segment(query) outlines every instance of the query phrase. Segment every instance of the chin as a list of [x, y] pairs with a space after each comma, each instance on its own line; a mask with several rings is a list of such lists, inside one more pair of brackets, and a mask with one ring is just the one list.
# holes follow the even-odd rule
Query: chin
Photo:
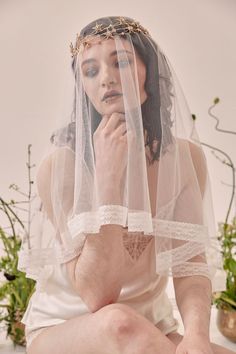
[[107, 104], [107, 107], [104, 109], [103, 107], [103, 111], [102, 115], [111, 115], [111, 114], [119, 112], [119, 113], [123, 113], [125, 112], [124, 105], [122, 104], [110, 103], [112, 104]]

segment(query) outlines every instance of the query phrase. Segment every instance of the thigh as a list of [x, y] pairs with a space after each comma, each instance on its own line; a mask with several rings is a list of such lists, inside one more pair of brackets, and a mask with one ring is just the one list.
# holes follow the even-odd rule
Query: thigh
[[[117, 303], [108, 305], [94, 313], [90, 313], [68, 320], [63, 323], [44, 329], [32, 342], [27, 351], [28, 354], [50, 354], [54, 353], [61, 354], [114, 354], [139, 353], [144, 354], [148, 353], [163, 354], [170, 354], [175, 352], [175, 347], [171, 341], [157, 328], [148, 320], [126, 305]], [[148, 346], [151, 350], [145, 350]]]
[[[39, 334], [32, 342], [27, 350], [27, 354], [50, 354], [54, 353], [59, 354], [76, 354], [80, 353], [87, 354], [105, 354], [104, 349], [104, 337], [103, 332], [104, 318], [105, 312], [100, 310], [94, 313], [89, 313], [69, 319], [63, 323], [45, 328]], [[101, 346], [103, 343], [103, 349]]]

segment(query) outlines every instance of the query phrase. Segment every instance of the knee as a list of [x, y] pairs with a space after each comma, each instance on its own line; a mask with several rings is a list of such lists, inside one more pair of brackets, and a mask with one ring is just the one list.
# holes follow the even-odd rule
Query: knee
[[105, 331], [105, 337], [114, 344], [115, 348], [119, 348], [118, 353], [136, 353], [138, 354], [142, 353], [163, 353], [162, 348], [163, 346], [167, 348], [166, 352], [171, 353], [175, 353], [175, 346], [166, 337], [162, 332], [144, 317], [133, 309], [126, 305], [121, 304], [117, 304], [106, 305], [102, 310], [103, 311], [102, 318], [103, 334]]
[[127, 305], [119, 304], [113, 304], [111, 305], [107, 305], [105, 311], [103, 325], [104, 325], [104, 329], [107, 335], [118, 338], [123, 337], [135, 332], [137, 328], [137, 316], [134, 310]]

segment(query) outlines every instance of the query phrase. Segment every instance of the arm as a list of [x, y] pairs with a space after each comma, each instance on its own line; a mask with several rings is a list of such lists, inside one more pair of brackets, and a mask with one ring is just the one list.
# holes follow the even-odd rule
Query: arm
[[[117, 225], [105, 225], [101, 227], [100, 234], [88, 234], [81, 255], [66, 263], [69, 278], [73, 287], [89, 308], [91, 313], [106, 305], [117, 300], [121, 290], [122, 284], [122, 271], [124, 263], [123, 234], [122, 227]], [[63, 160], [65, 157], [65, 173], [63, 181], [62, 205], [63, 213], [62, 217], [66, 217], [70, 211], [73, 205], [74, 181], [73, 173], [74, 167], [74, 153], [68, 149], [60, 148], [41, 163], [37, 176], [37, 182], [38, 192], [48, 217], [54, 226], [57, 227], [54, 216], [51, 195], [52, 163], [54, 158], [60, 159], [59, 154], [63, 153]]]
[[[210, 279], [206, 276], [198, 275], [192, 275], [173, 278], [173, 282], [174, 286], [177, 305], [183, 321], [185, 331], [183, 339], [179, 346], [177, 352], [182, 354], [188, 351], [190, 353], [197, 349], [199, 353], [213, 353], [210, 347], [209, 330], [211, 307], [211, 300], [212, 288]], [[193, 178], [197, 178], [199, 189], [199, 194], [202, 199], [205, 191], [207, 171], [204, 157], [198, 147], [190, 143], [190, 151], [195, 173]], [[192, 204], [192, 208], [189, 208], [191, 214], [188, 215], [188, 211], [185, 209], [185, 216], [188, 221], [191, 222], [201, 223], [202, 218], [201, 203], [199, 205], [199, 200], [192, 195], [192, 199], [196, 202]], [[189, 195], [192, 190], [192, 184], [196, 183], [196, 179], [189, 178], [181, 200], [176, 211], [177, 219], [179, 216], [179, 211], [182, 207], [181, 203], [186, 204], [189, 199]], [[200, 254], [187, 261], [190, 263], [193, 262], [206, 263], [206, 259], [205, 254]]]
[[[74, 287], [83, 300], [87, 305], [91, 312], [94, 312], [108, 304], [117, 302], [122, 286], [122, 281], [124, 273], [124, 258], [123, 235], [123, 227], [119, 225], [109, 224], [101, 226], [99, 234], [88, 234], [86, 240], [82, 253], [75, 261], [67, 265], [68, 273]], [[108, 202], [110, 197], [117, 201], [118, 198], [112, 190], [103, 195]]]
[[211, 292], [212, 294], [211, 281], [207, 277], [201, 276], [187, 276], [185, 277], [175, 278], [173, 281], [175, 290], [176, 302], [182, 318], [186, 334], [188, 335], [197, 334], [209, 338], [209, 327], [211, 307]]
[[196, 353], [201, 354], [213, 354], [212, 347], [210, 342], [209, 329], [211, 306], [211, 283], [209, 279], [203, 276], [187, 276], [189, 277], [177, 278], [174, 281], [177, 304], [184, 324], [184, 329], [185, 329], [183, 337], [176, 349], [176, 354], [186, 354], [184, 353], [192, 354]]
[[103, 225], [100, 230], [100, 235], [88, 235], [81, 255], [71, 262], [67, 264], [68, 273], [74, 287], [83, 300], [87, 305], [90, 311], [94, 312], [106, 305], [116, 302], [121, 290], [122, 285], [124, 262], [123, 235], [122, 227], [118, 225]]
[[[122, 285], [124, 263], [123, 230], [122, 226], [116, 225], [102, 225], [99, 234], [88, 234], [81, 255], [66, 263], [69, 278], [74, 288], [92, 312], [108, 304], [116, 301], [120, 293]], [[99, 126], [94, 134], [94, 140], [96, 160], [96, 173], [101, 205], [120, 203], [120, 182], [125, 170], [127, 145], [126, 137], [122, 135], [124, 128], [124, 122], [117, 126], [117, 122], [120, 118], [124, 118], [122, 114], [113, 114], [111, 117], [107, 116], [103, 118]], [[73, 206], [74, 192], [74, 154], [70, 149], [60, 148], [56, 153], [41, 166], [41, 170], [38, 177], [38, 189], [46, 211], [55, 227], [62, 235], [67, 226], [67, 218]], [[60, 191], [59, 199], [57, 195], [55, 208], [60, 214], [55, 216], [51, 198], [53, 183], [52, 173], [56, 173], [57, 177], [62, 177], [61, 181], [57, 180]], [[53, 162], [55, 156], [56, 165], [56, 172], [53, 169]], [[56, 154], [63, 154], [61, 158]], [[65, 171], [63, 177], [61, 171]], [[61, 160], [63, 165], [60, 168]]]

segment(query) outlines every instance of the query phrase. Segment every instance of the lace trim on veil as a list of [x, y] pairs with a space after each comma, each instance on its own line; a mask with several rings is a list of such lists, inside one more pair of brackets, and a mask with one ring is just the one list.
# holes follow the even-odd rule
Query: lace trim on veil
[[151, 234], [153, 230], [152, 225], [152, 220], [151, 213], [140, 211], [128, 212], [128, 209], [125, 207], [117, 205], [105, 205], [99, 207], [98, 211], [82, 213], [74, 216], [68, 223], [68, 227], [73, 238], [80, 233], [98, 233], [101, 225], [112, 224], [116, 224], [121, 225], [124, 227], [128, 226], [129, 232], [140, 232], [145, 230], [145, 233], [149, 233]]
[[[156, 266], [157, 272], [165, 272], [169, 267], [178, 267], [180, 275], [186, 271], [188, 273], [200, 271], [208, 265], [194, 264], [188, 260], [195, 256], [204, 252], [209, 240], [206, 226], [176, 221], [163, 220], [153, 217], [148, 213], [128, 213], [127, 208], [116, 205], [110, 206], [104, 206], [99, 209], [99, 214], [85, 213], [87, 215], [78, 215], [68, 222], [68, 225], [72, 238], [71, 246], [66, 249], [55, 242], [53, 246], [49, 248], [39, 249], [21, 249], [19, 253], [19, 258], [18, 269], [27, 273], [29, 277], [37, 279], [42, 268], [46, 265], [65, 263], [81, 253], [86, 239], [86, 234], [83, 230], [83, 221], [85, 221], [85, 225], [89, 225], [88, 233], [98, 231], [100, 223], [109, 224], [115, 223], [122, 225], [125, 229], [123, 237], [124, 246], [133, 260], [137, 261], [153, 238], [155, 236], [156, 248]], [[176, 248], [166, 247], [162, 247], [170, 244], [171, 240], [177, 240], [181, 243]], [[188, 262], [188, 269], [184, 264]], [[177, 269], [172, 274], [177, 274]], [[90, 218], [90, 224], [87, 218]]]

